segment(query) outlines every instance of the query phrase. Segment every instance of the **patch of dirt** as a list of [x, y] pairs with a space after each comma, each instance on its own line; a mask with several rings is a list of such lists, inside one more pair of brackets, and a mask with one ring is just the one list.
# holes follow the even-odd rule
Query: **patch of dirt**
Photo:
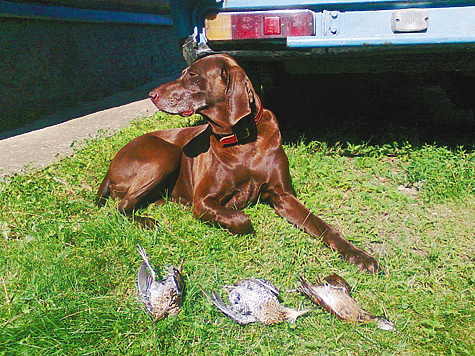
[[417, 188], [404, 186], [405, 185], [399, 185], [398, 187], [398, 191], [404, 194], [409, 196], [414, 197], [418, 196], [419, 192], [419, 191]]

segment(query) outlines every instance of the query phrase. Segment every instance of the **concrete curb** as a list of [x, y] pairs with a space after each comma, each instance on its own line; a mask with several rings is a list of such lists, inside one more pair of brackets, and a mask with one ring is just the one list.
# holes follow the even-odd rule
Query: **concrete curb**
[[5, 139], [0, 141], [0, 178], [15, 173], [21, 173], [27, 165], [34, 169], [40, 169], [61, 158], [73, 153], [72, 145], [74, 141], [80, 142], [87, 138], [96, 136], [99, 129], [112, 133], [116, 132], [135, 118], [151, 116], [157, 109], [148, 98], [125, 105], [97, 112], [65, 122]]
[[30, 169], [41, 169], [59, 159], [73, 153], [72, 143], [81, 143], [85, 139], [95, 137], [99, 130], [105, 131], [112, 135], [134, 119], [153, 115], [158, 110], [149, 98], [144, 99], [149, 92], [161, 84], [172, 80], [179, 76], [179, 72], [174, 75], [160, 78], [154, 82], [143, 85], [130, 91], [121, 92], [94, 102], [84, 103], [72, 108], [64, 109], [22, 127], [9, 131], [0, 132], [0, 181], [9, 175], [24, 172], [26, 167]]

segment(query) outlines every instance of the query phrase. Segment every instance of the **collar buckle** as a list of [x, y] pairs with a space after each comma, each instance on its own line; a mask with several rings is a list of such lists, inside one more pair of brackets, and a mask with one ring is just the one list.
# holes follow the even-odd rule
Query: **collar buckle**
[[249, 128], [250, 127], [245, 127], [244, 129], [238, 132], [235, 132], [234, 135], [238, 143], [243, 140], [249, 138], [251, 135]]
[[229, 135], [222, 137], [219, 141], [224, 145], [230, 145], [236, 143], [241, 143], [239, 142], [248, 138], [252, 135], [250, 128], [258, 125], [262, 117], [263, 111], [263, 107], [258, 96], [257, 99], [259, 102], [259, 111], [254, 119], [243, 128], [237, 129], [237, 124], [232, 127], [233, 133]]

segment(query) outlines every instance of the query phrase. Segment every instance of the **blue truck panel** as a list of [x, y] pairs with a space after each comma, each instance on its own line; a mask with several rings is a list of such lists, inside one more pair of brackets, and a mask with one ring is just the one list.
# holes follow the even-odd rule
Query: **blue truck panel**
[[[287, 61], [289, 57], [325, 56], [339, 52], [346, 53], [353, 50], [379, 53], [400, 49], [444, 51], [448, 48], [472, 48], [475, 42], [475, 1], [442, 1], [360, 0], [270, 0], [266, 1], [236, 0], [215, 1], [211, 0], [180, 0], [172, 2], [175, 27], [180, 37], [186, 40], [184, 46], [184, 57], [189, 61], [208, 51], [223, 51], [238, 57], [254, 58], [260, 60], [273, 59]], [[257, 38], [243, 40], [235, 38], [214, 40], [206, 37], [205, 20], [211, 14], [230, 14], [225, 19], [236, 14], [254, 14], [258, 12], [289, 10], [306, 9], [314, 12], [315, 35], [309, 36], [298, 36], [275, 39]], [[401, 15], [410, 27], [413, 15], [424, 14], [426, 26], [415, 30], [398, 30], [397, 15], [402, 11], [407, 11]], [[220, 24], [217, 28], [236, 32], [236, 25], [237, 24]]]
[[[393, 45], [422, 45], [475, 43], [475, 7], [461, 7], [459, 8], [433, 8], [427, 10], [430, 25], [425, 32], [407, 33], [394, 33], [390, 27], [393, 10], [369, 11], [357, 11], [339, 12], [338, 16], [340, 20], [337, 35], [325, 34], [321, 31], [315, 36], [287, 38], [287, 47], [292, 48], [354, 46], [378, 45], [382, 46]], [[318, 28], [322, 28], [323, 16], [317, 16]]]
[[250, 9], [281, 8], [293, 8], [297, 7], [314, 8], [331, 8], [340, 9], [344, 8], [348, 9], [353, 8], [365, 9], [384, 8], [390, 8], [395, 9], [399, 8], [428, 7], [445, 7], [466, 6], [474, 3], [473, 1], [453, 0], [428, 1], [418, 0], [413, 1], [401, 0], [324, 0], [320, 1], [312, 0], [273, 0], [269, 1], [239, 0], [228, 0], [223, 2], [218, 0], [217, 3], [220, 3], [223, 9]]
[[89, 22], [112, 23], [132, 24], [141, 25], [172, 25], [172, 20], [168, 17], [157, 14], [143, 13], [138, 13], [119, 11], [111, 11], [107, 9], [86, 9], [61, 6], [57, 6], [0, 1], [0, 17], [11, 17], [26, 18], [46, 20], [71, 21]]

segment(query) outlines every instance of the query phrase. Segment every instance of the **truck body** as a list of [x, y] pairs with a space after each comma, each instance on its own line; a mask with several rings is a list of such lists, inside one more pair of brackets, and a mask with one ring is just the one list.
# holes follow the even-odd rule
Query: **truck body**
[[204, 0], [178, 0], [170, 2], [176, 32], [182, 40], [184, 57], [189, 62], [206, 52], [213, 51], [225, 52], [246, 62], [255, 61], [280, 62], [288, 72], [298, 74], [312, 73], [410, 71], [439, 70], [462, 71], [472, 74], [474, 68], [473, 53], [475, 38], [475, 1], [447, 1], [357, 0], [226, 0], [222, 1]]

